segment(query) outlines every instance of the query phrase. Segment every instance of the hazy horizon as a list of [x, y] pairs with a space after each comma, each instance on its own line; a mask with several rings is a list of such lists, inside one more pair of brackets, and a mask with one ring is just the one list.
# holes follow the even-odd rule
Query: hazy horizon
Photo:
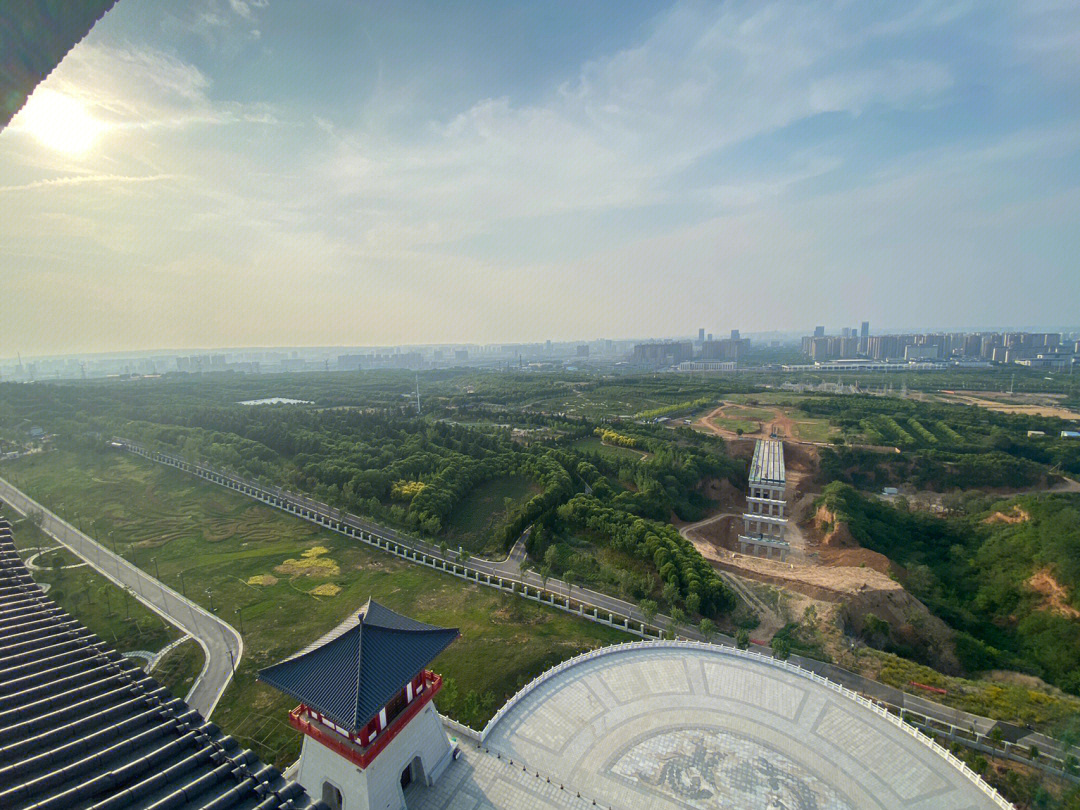
[[1, 355], [44, 356], [137, 351], [509, 343], [679, 336], [694, 330], [797, 333], [825, 323], [831, 333], [868, 319], [876, 333], [898, 323], [1054, 324], [1074, 322], [1080, 294], [1080, 45], [1080, 7], [1044, 2], [981, 7], [961, 2], [928, 2], [896, 8], [735, 3], [605, 4], [370, 5], [201, 0], [180, 4], [120, 1], [42, 84], [0, 138]]

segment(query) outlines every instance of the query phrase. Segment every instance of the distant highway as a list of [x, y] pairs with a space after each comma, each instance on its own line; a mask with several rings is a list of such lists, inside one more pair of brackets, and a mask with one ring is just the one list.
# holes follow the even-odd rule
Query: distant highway
[[41, 529], [115, 584], [127, 591], [150, 609], [195, 639], [204, 650], [205, 660], [203, 669], [185, 700], [206, 718], [210, 716], [226, 688], [243, 653], [243, 641], [239, 633], [228, 624], [106, 548], [49, 510], [4, 479], [0, 477], [0, 499], [22, 514], [38, 511], [42, 516]]

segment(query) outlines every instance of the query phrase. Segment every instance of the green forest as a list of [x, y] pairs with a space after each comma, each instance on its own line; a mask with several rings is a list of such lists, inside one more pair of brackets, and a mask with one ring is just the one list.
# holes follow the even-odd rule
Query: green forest
[[[851, 446], [839, 446], [823, 451], [821, 461], [824, 480], [841, 480], [865, 490], [905, 482], [922, 489], [944, 490], [973, 487], [1030, 487], [1046, 483], [1048, 471], [1080, 474], [1080, 442], [1059, 439], [1059, 433], [1072, 424], [1059, 418], [1003, 413], [967, 406], [868, 396], [814, 396], [799, 401], [797, 409], [810, 416], [827, 418], [830, 424], [842, 430]], [[891, 455], [879, 451], [883, 447], [895, 447], [902, 452]], [[1045, 435], [1029, 436], [1027, 431], [1042, 431]]]
[[[745, 479], [745, 465], [726, 456], [721, 439], [653, 425], [608, 423], [539, 414], [515, 422], [545, 428], [526, 442], [509, 427], [476, 418], [487, 406], [453, 405], [454, 395], [432, 401], [429, 414], [417, 415], [410, 401], [380, 389], [365, 401], [362, 386], [350, 406], [320, 407], [323, 395], [317, 384], [304, 393], [320, 392], [316, 406], [245, 406], [236, 399], [253, 397], [252, 387], [238, 389], [228, 380], [199, 386], [163, 383], [108, 388], [94, 385], [5, 386], [0, 423], [9, 427], [33, 416], [69, 441], [101, 443], [116, 434], [266, 482], [306, 492], [327, 503], [434, 540], [460, 543], [459, 526], [481, 523], [460, 509], [488, 501], [474, 496], [478, 489], [520, 480], [529, 482], [528, 497], [505, 498], [499, 523], [487, 526], [471, 552], [504, 553], [530, 524], [538, 524], [528, 543], [532, 563], [634, 599], [653, 598], [693, 616], [721, 617], [735, 601], [717, 574], [668, 522], [673, 514], [688, 521], [703, 517], [709, 504], [698, 488], [707, 478]], [[617, 459], [575, 448], [575, 442], [600, 432], [642, 452]], [[591, 547], [591, 565], [573, 565], [566, 541]], [[340, 393], [333, 385], [327, 399], [338, 403]]]
[[[1066, 614], [1080, 608], [1080, 495], [1019, 496], [1005, 500], [977, 492], [947, 498], [949, 513], [945, 518], [899, 508], [865, 496], [841, 482], [828, 485], [818, 503], [830, 511], [838, 523], [845, 523], [859, 544], [883, 554], [900, 566], [902, 584], [956, 631], [956, 650], [961, 663], [971, 673], [1000, 667], [1033, 673], [1073, 694], [1080, 694], [1080, 623]], [[1037, 572], [1048, 574], [1071, 600], [1055, 607], [1028, 583]], [[918, 659], [919, 650], [895, 650]]]

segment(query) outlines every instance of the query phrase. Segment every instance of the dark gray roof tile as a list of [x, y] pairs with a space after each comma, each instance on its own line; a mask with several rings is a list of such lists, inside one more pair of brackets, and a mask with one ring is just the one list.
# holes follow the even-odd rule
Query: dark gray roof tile
[[48, 599], [30, 577], [15, 551], [10, 537], [0, 536], [0, 806], [6, 810], [119, 810], [173, 807], [185, 810], [200, 807], [276, 810], [326, 810], [325, 804], [312, 802], [303, 790], [255, 757], [121, 656]]
[[260, 671], [258, 679], [290, 695], [349, 731], [358, 731], [460, 634], [457, 629], [428, 625], [397, 613], [369, 599], [365, 606], [317, 641], [283, 661]]

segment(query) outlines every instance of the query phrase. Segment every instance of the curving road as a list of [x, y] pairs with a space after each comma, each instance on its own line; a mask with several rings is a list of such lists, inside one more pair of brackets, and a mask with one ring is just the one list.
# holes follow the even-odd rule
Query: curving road
[[[128, 440], [116, 438], [114, 446], [216, 483], [335, 531], [346, 525], [383, 540], [389, 540], [433, 558], [462, 563], [458, 555], [450, 551], [444, 556], [439, 548], [430, 543], [335, 508], [302, 494], [259, 483], [169, 454], [150, 450]], [[1063, 757], [1065, 752], [1060, 743], [1019, 726], [966, 712], [908, 693], [832, 664], [792, 654], [790, 661], [877, 701], [902, 710], [915, 712], [937, 723], [971, 731], [982, 741], [995, 726], [1002, 731], [1005, 740], [1026, 745], [1037, 744], [1042, 752]], [[527, 528], [505, 560], [495, 561], [470, 556], [465, 564], [474, 571], [523, 583], [571, 598], [619, 618], [627, 617], [632, 626], [647, 621], [638, 606], [621, 599], [551, 577], [545, 581], [534, 571], [522, 569]], [[705, 640], [697, 627], [685, 625], [678, 628], [679, 636], [693, 640]], [[656, 627], [669, 627], [669, 616], [657, 614], [648, 623]], [[733, 647], [736, 639], [719, 632], [710, 638]], [[966, 745], [970, 742], [961, 737], [955, 740]], [[759, 647], [759, 651], [768, 654], [768, 647]]]
[[196, 639], [204, 651], [205, 660], [203, 669], [185, 700], [206, 718], [210, 716], [233, 675], [235, 665], [239, 663], [243, 652], [243, 640], [239, 633], [230, 625], [101, 545], [0, 477], [0, 499], [24, 515], [34, 511], [42, 514], [41, 529], [116, 585], [126, 590], [142, 603], [169, 622]]

